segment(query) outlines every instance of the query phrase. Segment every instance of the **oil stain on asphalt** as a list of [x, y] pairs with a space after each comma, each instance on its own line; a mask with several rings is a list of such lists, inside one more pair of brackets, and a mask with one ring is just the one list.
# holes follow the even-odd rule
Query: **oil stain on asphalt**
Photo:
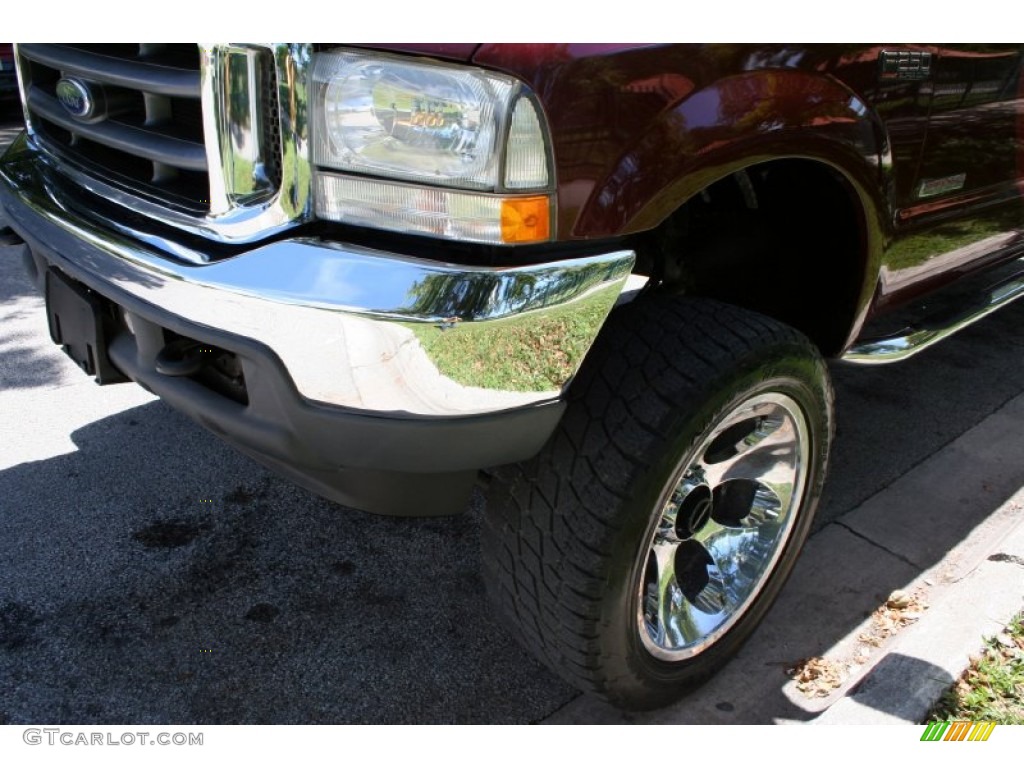
[[175, 548], [187, 545], [193, 542], [205, 531], [210, 527], [208, 523], [194, 520], [178, 519], [170, 519], [156, 522], [136, 532], [132, 537], [148, 549], [161, 548]]

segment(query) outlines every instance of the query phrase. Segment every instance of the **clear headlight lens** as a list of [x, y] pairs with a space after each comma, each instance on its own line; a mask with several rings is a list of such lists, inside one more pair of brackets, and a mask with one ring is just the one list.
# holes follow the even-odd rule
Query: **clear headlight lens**
[[491, 243], [539, 242], [550, 238], [550, 196], [525, 193], [547, 191], [551, 181], [545, 137], [539, 111], [513, 78], [471, 67], [438, 64], [362, 52], [340, 50], [316, 54], [313, 70], [313, 158], [317, 168], [316, 209], [319, 216], [357, 225]]
[[318, 165], [361, 173], [465, 188], [494, 189], [498, 179], [498, 154], [496, 149], [514, 84], [509, 78], [470, 68], [454, 68], [382, 58], [346, 52], [320, 54], [314, 67], [315, 103], [322, 104], [322, 129], [315, 131], [314, 160]]

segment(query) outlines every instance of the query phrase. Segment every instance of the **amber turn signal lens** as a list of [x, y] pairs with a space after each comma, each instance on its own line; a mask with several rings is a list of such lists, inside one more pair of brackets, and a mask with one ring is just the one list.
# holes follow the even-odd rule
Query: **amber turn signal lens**
[[550, 236], [550, 205], [548, 196], [538, 196], [534, 197], [520, 197], [504, 199], [501, 206], [501, 235], [503, 243], [519, 243], [540, 242], [548, 240]]

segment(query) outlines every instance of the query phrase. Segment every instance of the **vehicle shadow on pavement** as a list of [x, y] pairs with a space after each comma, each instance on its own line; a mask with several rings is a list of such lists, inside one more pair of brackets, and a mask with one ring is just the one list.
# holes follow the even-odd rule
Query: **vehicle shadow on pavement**
[[70, 435], [77, 451], [0, 471], [4, 535], [0, 549], [5, 574], [0, 585], [0, 680], [0, 722], [107, 723], [375, 723], [528, 722], [542, 718], [572, 698], [575, 693], [523, 651], [492, 621], [478, 573], [479, 495], [465, 516], [435, 519], [381, 518], [338, 507], [264, 471], [157, 401], [94, 422]]

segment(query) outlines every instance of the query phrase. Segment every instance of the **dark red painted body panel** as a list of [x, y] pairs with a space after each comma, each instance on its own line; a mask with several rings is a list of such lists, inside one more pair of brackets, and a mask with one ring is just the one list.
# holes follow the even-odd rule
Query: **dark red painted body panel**
[[725, 175], [736, 163], [765, 154], [801, 155], [808, 151], [849, 170], [850, 175], [864, 175], [866, 163], [876, 175], [883, 130], [856, 92], [829, 77], [830, 51], [827, 47], [704, 45], [696, 46], [484, 45], [473, 61], [507, 71], [527, 81], [538, 94], [547, 112], [555, 150], [559, 187], [559, 231], [563, 237], [602, 237], [642, 230], [655, 225], [716, 175]]
[[[911, 298], [992, 259], [1012, 255], [1024, 224], [1021, 202], [1021, 46], [845, 45], [685, 45], [671, 46], [482, 45], [472, 60], [519, 76], [537, 92], [547, 113], [557, 166], [559, 236], [564, 239], [600, 238], [652, 229], [702, 189], [739, 168], [774, 158], [803, 157], [830, 165], [846, 177], [863, 210], [865, 246], [862, 305], [874, 295], [879, 307]], [[882, 80], [878, 61], [883, 50], [931, 53], [931, 75], [921, 80]], [[967, 172], [965, 188], [923, 202], [917, 194], [924, 171], [936, 180]], [[965, 97], [939, 104], [943, 90]], [[937, 103], [942, 114], [930, 114]]]

